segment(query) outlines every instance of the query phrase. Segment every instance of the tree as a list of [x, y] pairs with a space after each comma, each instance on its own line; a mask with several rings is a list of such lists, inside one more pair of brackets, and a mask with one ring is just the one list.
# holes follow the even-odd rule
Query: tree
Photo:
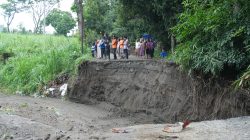
[[42, 19], [45, 18], [54, 7], [54, 6], [60, 2], [60, 0], [29, 0], [29, 6], [32, 13], [32, 15], [34, 26], [34, 33], [39, 33], [40, 30], [42, 30], [41, 27], [42, 24], [41, 23]]
[[84, 36], [84, 23], [83, 8], [83, 0], [74, 0], [74, 4], [72, 8], [72, 12], [73, 11], [77, 13], [77, 17], [78, 27], [80, 33], [81, 47], [82, 54], [83, 52]]
[[181, 12], [182, 10], [182, 0], [151, 0], [146, 2], [143, 0], [118, 0], [119, 3], [117, 7], [120, 9], [117, 9], [118, 13], [118, 17], [116, 21], [114, 22], [116, 27], [115, 30], [119, 29], [121, 30], [117, 32], [124, 32], [128, 35], [134, 38], [137, 38], [146, 32], [151, 34], [169, 48], [170, 48], [171, 40], [171, 35], [170, 28], [177, 24], [177, 14]]
[[4, 15], [6, 21], [7, 27], [7, 31], [10, 32], [10, 26], [16, 14], [20, 12], [26, 8], [26, 1], [28, 0], [7, 0], [7, 3], [0, 5], [0, 6], [4, 11], [3, 15]]
[[216, 76], [222, 76], [227, 78], [234, 79], [250, 65], [250, 23], [249, 25], [250, 17], [250, 1], [244, 0], [223, 0], [213, 1], [191, 0], [186, 0], [183, 2], [184, 6], [184, 11], [179, 17], [179, 22], [172, 30], [176, 36], [178, 43], [174, 58], [176, 62], [180, 64], [185, 69], [200, 72], [204, 74]]
[[18, 33], [25, 34], [29, 33], [28, 32], [22, 23], [21, 22], [18, 26], [18, 27], [17, 31], [18, 29]]
[[92, 30], [97, 32], [98, 33], [103, 32], [101, 33], [112, 31], [108, 28], [111, 27], [112, 27], [112, 22], [113, 20], [109, 18], [111, 17], [113, 13], [111, 13], [111, 7], [108, 0], [87, 0], [85, 4], [84, 12], [85, 18], [85, 27]]
[[72, 16], [69, 12], [67, 12], [55, 9], [53, 10], [52, 10], [46, 18], [46, 24], [47, 26], [50, 25], [56, 30], [57, 34], [61, 34], [66, 36], [69, 31], [75, 27], [75, 22]]

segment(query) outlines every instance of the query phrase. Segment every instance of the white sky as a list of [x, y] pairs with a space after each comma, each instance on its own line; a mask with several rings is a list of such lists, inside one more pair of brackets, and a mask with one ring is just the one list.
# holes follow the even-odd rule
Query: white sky
[[[23, 12], [23, 13], [16, 14], [16, 15], [10, 27], [11, 29], [15, 28], [19, 28], [17, 26], [21, 24], [23, 24], [26, 29], [29, 30], [33, 30], [34, 26], [31, 13], [27, 13]], [[74, 0], [61, 0], [60, 5], [59, 3], [60, 8], [58, 9], [65, 11], [70, 11], [70, 9], [72, 5]], [[4, 16], [2, 14], [2, 10], [0, 7], [0, 25], [4, 25], [6, 28], [6, 22], [5, 24]], [[53, 27], [47, 27], [46, 30], [46, 32], [51, 33], [53, 32]], [[6, 0], [0, 0], [0, 4], [6, 3]]]

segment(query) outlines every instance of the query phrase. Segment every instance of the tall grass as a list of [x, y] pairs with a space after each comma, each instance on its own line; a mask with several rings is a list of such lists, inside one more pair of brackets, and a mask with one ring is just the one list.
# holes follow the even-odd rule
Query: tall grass
[[[82, 56], [78, 39], [74, 38], [68, 38], [61, 36], [30, 35], [6, 34], [0, 33], [0, 54], [4, 52], [12, 53], [15, 55], [9, 59], [6, 64], [0, 63], [0, 87], [6, 89], [13, 92], [16, 91], [21, 91], [26, 94], [33, 93], [45, 85], [50, 81], [54, 79], [58, 74], [63, 73], [68, 73], [73, 74], [74, 71], [78, 62], [84, 58], [91, 58], [89, 53], [83, 56]], [[85, 50], [85, 52], [89, 52], [89, 50]]]

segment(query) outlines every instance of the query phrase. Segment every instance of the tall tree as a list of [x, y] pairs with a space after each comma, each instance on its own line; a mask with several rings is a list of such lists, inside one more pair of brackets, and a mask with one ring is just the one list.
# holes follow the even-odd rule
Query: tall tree
[[[170, 47], [171, 41], [171, 37], [170, 28], [174, 26], [177, 22], [177, 14], [181, 12], [182, 8], [182, 0], [153, 0], [145, 2], [144, 0], [119, 0], [121, 5], [121, 9], [119, 13], [120, 14], [122, 15], [121, 18], [123, 22], [123, 26], [130, 26], [128, 29], [132, 26], [134, 31], [133, 32], [142, 34], [145, 29], [146, 29], [148, 33], [153, 34], [154, 37], [158, 38], [158, 40], [162, 41], [164, 45], [168, 46], [169, 49]], [[133, 26], [138, 23], [139, 20], [140, 24], [138, 29], [138, 26]]]
[[52, 10], [46, 18], [46, 24], [47, 26], [50, 25], [56, 30], [57, 34], [61, 34], [66, 36], [69, 31], [75, 27], [75, 23], [74, 19], [70, 13], [68, 12], [63, 11], [55, 9], [53, 10]]
[[38, 33], [42, 30], [41, 28], [41, 24], [42, 26], [41, 22], [43, 18], [47, 17], [47, 16], [52, 9], [53, 11], [54, 6], [60, 2], [60, 0], [29, 0], [29, 4], [31, 12], [32, 12], [32, 16], [34, 25], [34, 33]]
[[84, 23], [83, 8], [83, 0], [74, 0], [74, 4], [72, 8], [73, 11], [77, 13], [77, 17], [78, 27], [80, 35], [81, 45], [81, 50], [83, 54], [84, 37]]
[[[112, 13], [109, 13], [111, 8], [110, 9], [109, 0], [87, 0], [85, 4], [84, 12], [85, 18], [85, 24], [86, 28], [96, 31], [98, 33], [103, 32], [107, 32], [107, 28], [112, 26], [112, 19], [109, 19]], [[108, 24], [109, 23], [111, 24]]]
[[4, 11], [3, 15], [4, 15], [6, 21], [7, 27], [7, 31], [10, 32], [10, 26], [16, 14], [20, 12], [26, 8], [26, 1], [28, 0], [7, 0], [7, 3], [0, 5], [0, 6]]

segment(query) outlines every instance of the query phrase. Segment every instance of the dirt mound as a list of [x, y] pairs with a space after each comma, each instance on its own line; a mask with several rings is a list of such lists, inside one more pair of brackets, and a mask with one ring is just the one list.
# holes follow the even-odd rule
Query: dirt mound
[[193, 78], [179, 71], [177, 66], [173, 64], [167, 64], [160, 61], [155, 61], [136, 60], [132, 61], [123, 61], [101, 62], [84, 62], [79, 67], [79, 74], [70, 87], [69, 99], [88, 104], [95, 104], [103, 101], [108, 102], [118, 107], [124, 114], [137, 113], [144, 113], [150, 116], [157, 118], [157, 121], [170, 122], [174, 122], [186, 119], [195, 120], [195, 121], [202, 120], [234, 117], [250, 114], [250, 94], [246, 91], [234, 91], [229, 88], [229, 84], [224, 81], [209, 81], [199, 80], [198, 77]]

